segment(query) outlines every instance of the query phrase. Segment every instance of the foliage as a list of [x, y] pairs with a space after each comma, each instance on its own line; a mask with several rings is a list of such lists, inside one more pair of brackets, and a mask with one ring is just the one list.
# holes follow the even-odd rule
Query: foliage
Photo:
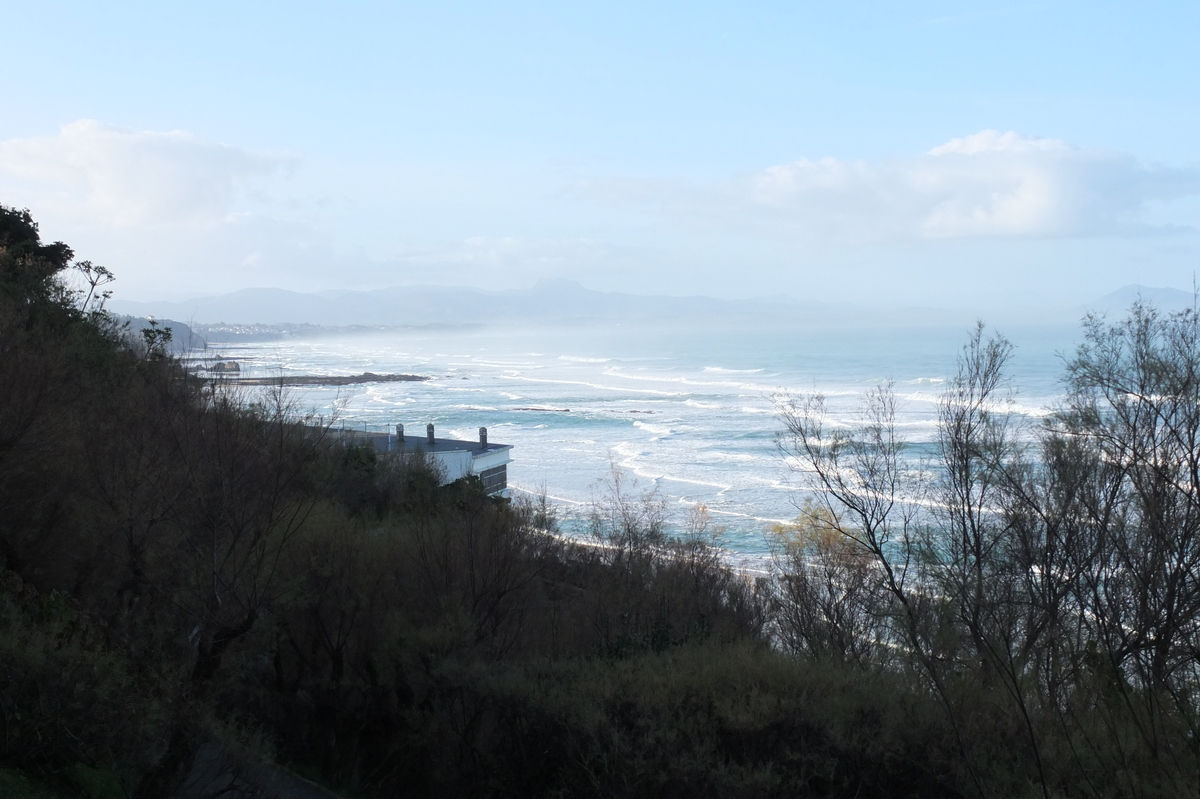
[[62, 794], [52, 790], [45, 786], [35, 783], [19, 772], [11, 769], [0, 769], [0, 795], [12, 799], [62, 799]]
[[862, 665], [883, 658], [876, 627], [886, 606], [878, 573], [867, 551], [842, 533], [843, 523], [832, 510], [809, 500], [801, 507], [801, 515], [794, 524], [776, 526], [772, 531], [773, 555], [778, 576], [772, 587], [776, 633], [782, 645], [793, 652], [822, 660]]
[[773, 532], [775, 573], [751, 578], [724, 565], [719, 533], [702, 507], [681, 525], [669, 519], [661, 497], [615, 469], [586, 516], [592, 539], [565, 539], [547, 501], [496, 501], [473, 479], [444, 485], [429, 463], [346, 445], [275, 390], [252, 396], [188, 376], [166, 350], [168, 332], [152, 325], [138, 343], [103, 314], [110, 271], [75, 258], [66, 244], [43, 244], [28, 212], [0, 207], [0, 767], [0, 790], [39, 796], [39, 781], [67, 795], [167, 797], [198, 773], [219, 789], [263, 785], [270, 766], [290, 769], [350, 796], [1170, 796], [1196, 786], [1200, 592], [1200, 326], [1194, 313], [1165, 317], [1139, 305], [1118, 325], [1092, 318], [1067, 372], [1068, 399], [1042, 430], [1023, 434], [1006, 411], [1008, 343], [975, 331], [943, 403], [935, 478], [909, 465], [887, 386], [871, 394], [857, 426], [830, 426], [820, 396], [783, 399], [784, 450], [805, 464], [817, 490], [797, 521]]
[[[1021, 433], [1008, 409], [1004, 369], [1013, 347], [976, 329], [940, 407], [939, 457], [933, 481], [910, 480], [902, 465], [888, 388], [873, 396], [859, 428], [826, 432], [821, 398], [784, 399], [785, 450], [808, 468], [818, 498], [806, 524], [832, 530], [869, 562], [875, 585], [825, 553], [800, 557], [796, 543], [786, 543], [780, 637], [795, 648], [820, 655], [821, 633], [832, 628], [842, 649], [886, 647], [887, 657], [871, 664], [921, 680], [951, 726], [971, 793], [986, 796], [1035, 791], [1041, 795], [1176, 796], [1200, 780], [1200, 750], [1196, 749], [1200, 678], [1200, 496], [1200, 320], [1193, 310], [1165, 317], [1138, 303], [1123, 322], [1086, 319], [1083, 342], [1066, 364], [1066, 401], [1042, 428]], [[863, 609], [849, 625], [836, 612], [853, 600]], [[815, 567], [828, 576], [824, 581], [808, 579]], [[996, 751], [1012, 753], [998, 768]]]

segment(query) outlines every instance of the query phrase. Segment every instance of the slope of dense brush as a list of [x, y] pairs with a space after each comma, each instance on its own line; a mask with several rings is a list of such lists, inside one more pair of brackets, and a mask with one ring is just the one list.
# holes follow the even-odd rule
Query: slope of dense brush
[[[1041, 575], [1009, 558], [1004, 574], [980, 569], [976, 605], [956, 602], [952, 587], [890, 590], [870, 542], [836, 507], [811, 510], [805, 524], [781, 538], [778, 578], [752, 581], [725, 568], [702, 534], [672, 541], [655, 520], [652, 499], [615, 496], [591, 518], [605, 546], [582, 546], [555, 536], [552, 508], [490, 499], [473, 480], [440, 487], [429, 465], [345, 446], [276, 391], [244, 395], [186, 376], [153, 328], [134, 343], [97, 306], [106, 272], [75, 260], [65, 244], [43, 244], [28, 213], [0, 207], [0, 784], [32, 795], [166, 797], [177, 794], [201, 752], [219, 752], [225, 782], [247, 779], [264, 763], [277, 764], [350, 797], [505, 796], [1169, 796], [1196, 782], [1195, 696], [1184, 679], [1145, 682], [1114, 666], [1107, 640], [1081, 638], [1073, 650], [1059, 627], [1076, 595], [1062, 590], [1063, 613], [1043, 623], [1021, 596], [1004, 605], [981, 587]], [[1006, 530], [1040, 530], [1053, 521], [1031, 501], [1004, 515]], [[1169, 652], [1170, 675], [1195, 673], [1196, 654], [1177, 647]], [[1020, 661], [994, 654], [1033, 640]], [[1026, 464], [1022, 485], [1036, 495], [1035, 468]], [[1066, 502], [1058, 484], [1046, 488], [1046, 501]], [[938, 552], [915, 553], [929, 572]], [[1174, 623], [1192, 635], [1194, 616]]]

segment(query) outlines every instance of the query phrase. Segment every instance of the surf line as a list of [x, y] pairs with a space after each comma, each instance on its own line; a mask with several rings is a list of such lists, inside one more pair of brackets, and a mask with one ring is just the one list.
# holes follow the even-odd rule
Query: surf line
[[687, 392], [671, 392], [659, 390], [609, 386], [582, 381], [556, 380], [534, 378], [514, 375], [508, 379], [521, 380], [528, 382], [551, 384], [574, 385], [584, 386], [597, 389], [622, 393], [641, 393], [672, 397], [677, 396], [684, 396]]

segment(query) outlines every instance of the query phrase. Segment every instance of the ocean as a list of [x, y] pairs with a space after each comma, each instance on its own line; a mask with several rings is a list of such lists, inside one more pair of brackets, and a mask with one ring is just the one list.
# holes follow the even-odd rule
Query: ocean
[[[431, 377], [428, 381], [291, 389], [300, 406], [348, 428], [381, 431], [400, 422], [421, 435], [432, 421], [439, 436], [474, 439], [480, 426], [488, 427], [490, 441], [514, 445], [508, 480], [515, 492], [546, 493], [569, 520], [581, 518], [614, 467], [637, 479], [643, 491], [656, 488], [681, 519], [699, 503], [724, 530], [723, 541], [732, 558], [750, 568], [769, 557], [767, 532], [772, 524], [793, 519], [803, 498], [801, 476], [791, 470], [775, 444], [781, 428], [774, 401], [781, 392], [823, 392], [834, 423], [852, 422], [867, 391], [890, 379], [900, 402], [899, 430], [917, 454], [936, 436], [936, 404], [971, 328], [968, 324], [874, 325], [867, 319], [831, 327], [766, 319], [748, 322], [585, 324], [396, 330], [378, 333], [215, 346], [208, 355], [239, 360], [243, 375], [413, 373]], [[1024, 324], [999, 328], [1017, 346], [1010, 370], [1018, 419], [1035, 425], [1061, 395], [1062, 353], [1070, 353], [1080, 336], [1078, 325]]]

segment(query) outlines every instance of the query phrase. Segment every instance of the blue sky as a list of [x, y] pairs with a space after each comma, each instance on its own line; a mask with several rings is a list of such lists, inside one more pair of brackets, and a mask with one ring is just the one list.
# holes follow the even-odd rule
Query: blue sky
[[568, 277], [603, 290], [743, 296], [785, 294], [824, 300], [987, 307], [1080, 302], [1130, 283], [1189, 287], [1200, 260], [1200, 3], [1043, 2], [1006, 5], [954, 3], [109, 3], [0, 3], [6, 30], [0, 122], [0, 203], [30, 207], [47, 234], [116, 271], [120, 297], [171, 298], [267, 285], [306, 290], [432, 283], [521, 288], [542, 277]]

